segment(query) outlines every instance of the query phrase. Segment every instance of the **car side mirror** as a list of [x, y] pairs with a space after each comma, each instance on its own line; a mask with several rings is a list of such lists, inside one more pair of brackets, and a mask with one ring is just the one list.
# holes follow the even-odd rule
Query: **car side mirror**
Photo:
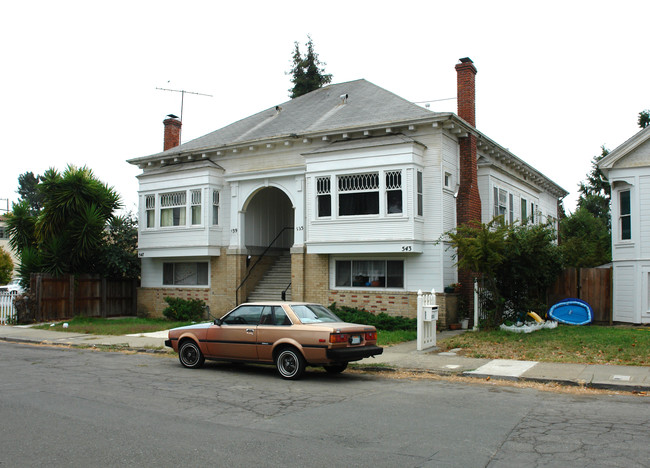
[[214, 325], [220, 326], [222, 324], [222, 320], [220, 319], [214, 319]]

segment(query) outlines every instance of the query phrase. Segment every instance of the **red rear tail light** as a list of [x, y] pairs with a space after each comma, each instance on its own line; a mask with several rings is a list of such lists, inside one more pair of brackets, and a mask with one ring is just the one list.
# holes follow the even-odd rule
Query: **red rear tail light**
[[377, 332], [375, 331], [371, 332], [366, 332], [365, 335], [365, 340], [368, 341], [373, 341], [377, 340]]
[[331, 334], [330, 335], [330, 343], [343, 343], [348, 342], [349, 338], [350, 338], [348, 334], [340, 333], [333, 333]]

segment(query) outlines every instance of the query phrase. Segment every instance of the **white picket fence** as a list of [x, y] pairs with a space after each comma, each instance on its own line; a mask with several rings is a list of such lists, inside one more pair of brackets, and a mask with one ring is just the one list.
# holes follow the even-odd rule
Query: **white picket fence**
[[10, 322], [16, 315], [15, 305], [14, 307], [13, 300], [17, 294], [16, 292], [0, 292], [0, 324], [5, 325]]
[[417, 350], [419, 351], [436, 346], [436, 333], [438, 314], [438, 307], [436, 304], [435, 290], [432, 290], [430, 294], [424, 294], [419, 289], [417, 300]]

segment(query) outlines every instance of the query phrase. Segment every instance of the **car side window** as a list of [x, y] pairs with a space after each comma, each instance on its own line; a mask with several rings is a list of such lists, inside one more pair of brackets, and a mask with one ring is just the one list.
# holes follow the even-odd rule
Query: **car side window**
[[248, 306], [242, 306], [234, 310], [224, 318], [223, 323], [230, 325], [258, 325], [264, 306], [252, 305]]
[[274, 307], [275, 325], [279, 326], [288, 325], [292, 325], [292, 324], [289, 318], [286, 314], [282, 307]]
[[265, 306], [263, 310], [260, 321], [259, 325], [274, 325], [273, 318], [273, 308], [269, 306]]

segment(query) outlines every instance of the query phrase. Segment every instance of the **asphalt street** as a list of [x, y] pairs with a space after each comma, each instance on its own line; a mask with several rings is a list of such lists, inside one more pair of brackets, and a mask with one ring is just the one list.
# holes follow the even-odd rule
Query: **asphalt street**
[[210, 363], [200, 370], [183, 369], [175, 358], [164, 355], [131, 354], [0, 342], [0, 466], [202, 466], [329, 467], [333, 466], [378, 467], [587, 467], [615, 466], [646, 467], [650, 458], [650, 406], [647, 398], [628, 395], [558, 394], [529, 389], [422, 379], [392, 379], [357, 373], [332, 376], [318, 370], [309, 371], [303, 380], [292, 382], [281, 380], [272, 367]]

